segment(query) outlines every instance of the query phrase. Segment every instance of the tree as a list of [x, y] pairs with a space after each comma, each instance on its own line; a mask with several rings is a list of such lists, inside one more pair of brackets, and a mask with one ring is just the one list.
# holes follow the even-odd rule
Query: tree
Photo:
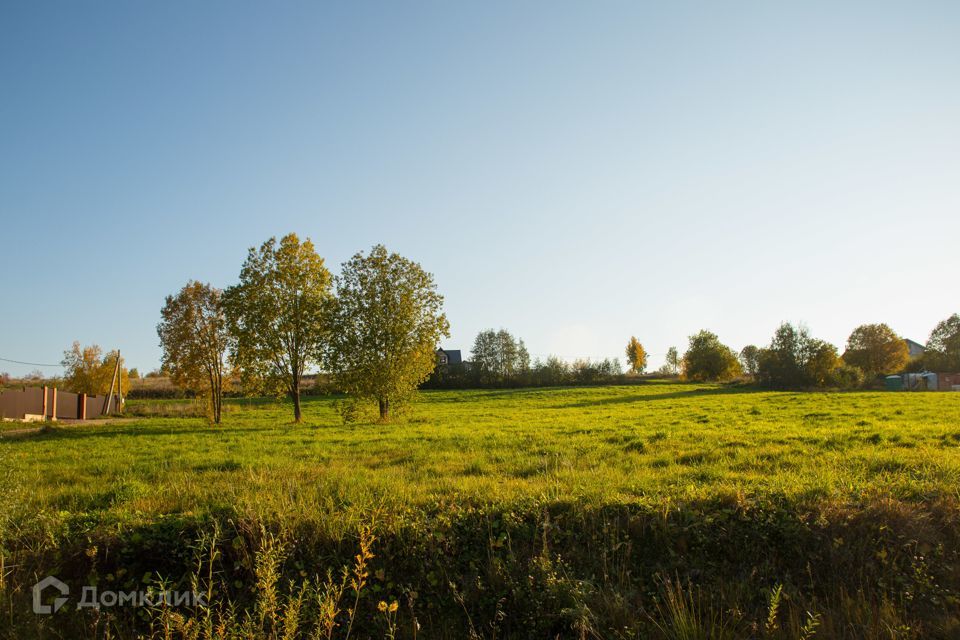
[[867, 324], [857, 327], [848, 338], [846, 349], [842, 357], [846, 364], [860, 368], [869, 378], [901, 371], [909, 359], [909, 351], [905, 341], [892, 330], [887, 324]]
[[[71, 349], [64, 351], [64, 358], [61, 363], [65, 370], [64, 383], [65, 387], [76, 393], [91, 395], [101, 395], [109, 393], [117, 363], [118, 353], [114, 351], [104, 354], [99, 346], [95, 344], [82, 348], [79, 342], [75, 340]], [[126, 395], [129, 389], [129, 373], [121, 364], [120, 373], [120, 395]]]
[[837, 385], [846, 386], [845, 381], [849, 382], [862, 378], [858, 371], [844, 371], [835, 346], [824, 341], [813, 338], [805, 327], [796, 327], [788, 323], [783, 323], [776, 331], [769, 347], [761, 350], [758, 356], [758, 381], [764, 386], [782, 389]]
[[533, 364], [533, 378], [534, 384], [541, 386], [557, 386], [566, 384], [570, 381], [571, 373], [571, 368], [567, 363], [557, 356], [551, 355], [544, 361], [539, 360]]
[[631, 337], [626, 347], [625, 353], [629, 367], [629, 371], [636, 374], [643, 373], [647, 365], [647, 354], [644, 348], [636, 337]]
[[741, 366], [734, 351], [720, 342], [717, 335], [704, 329], [697, 334], [690, 336], [688, 349], [684, 355], [682, 363], [684, 377], [690, 380], [703, 381], [724, 381], [732, 379], [741, 374]]
[[675, 346], [671, 346], [666, 353], [665, 362], [666, 367], [668, 367], [669, 372], [675, 375], [680, 372], [681, 363], [681, 359]]
[[748, 345], [742, 349], [739, 356], [742, 367], [745, 373], [752, 376], [756, 376], [758, 365], [758, 360], [760, 349], [754, 345]]
[[945, 320], [938, 323], [928, 339], [924, 356], [924, 361], [929, 368], [944, 371], [960, 371], [960, 315], [954, 314]]
[[182, 387], [207, 394], [210, 403], [212, 423], [217, 424], [221, 423], [223, 390], [225, 373], [225, 356], [230, 345], [230, 337], [222, 303], [222, 291], [210, 285], [191, 280], [174, 296], [167, 296], [165, 305], [161, 312], [162, 319], [157, 329], [163, 351], [162, 367], [168, 371], [174, 383]]
[[481, 384], [491, 384], [502, 383], [528, 372], [530, 365], [530, 357], [522, 339], [517, 339], [506, 329], [495, 330], [490, 329], [482, 331], [476, 336], [471, 354], [471, 361], [475, 376], [479, 376]]
[[251, 248], [240, 274], [240, 282], [225, 291], [222, 298], [225, 315], [232, 338], [231, 359], [239, 369], [244, 383], [275, 393], [286, 392], [293, 401], [295, 422], [302, 422], [300, 395], [302, 377], [310, 365], [315, 363], [329, 332], [326, 312], [330, 303], [332, 278], [309, 238], [301, 243], [296, 234], [290, 233], [278, 242], [272, 237], [258, 249]]
[[336, 281], [337, 296], [332, 307], [332, 330], [325, 356], [327, 366], [343, 390], [359, 399], [371, 399], [377, 402], [381, 422], [389, 421], [391, 409], [407, 401], [419, 384], [425, 381], [436, 365], [435, 348], [442, 337], [449, 337], [449, 323], [442, 311], [443, 297], [437, 292], [433, 277], [418, 264], [377, 245], [366, 255], [358, 253], [345, 263]]

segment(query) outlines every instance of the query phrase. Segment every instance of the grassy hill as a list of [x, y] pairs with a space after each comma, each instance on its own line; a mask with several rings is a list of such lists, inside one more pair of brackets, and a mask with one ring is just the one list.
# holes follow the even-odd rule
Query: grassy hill
[[[132, 410], [155, 415], [122, 423], [61, 428], [37, 436], [0, 439], [0, 455], [11, 472], [4, 506], [5, 583], [9, 626], [19, 636], [152, 633], [164, 625], [180, 638], [207, 624], [262, 637], [317, 625], [341, 567], [354, 568], [360, 541], [372, 543], [358, 600], [348, 584], [334, 617], [336, 638], [345, 636], [353, 608], [353, 637], [385, 637], [395, 623], [397, 637], [485, 637], [702, 637], [945, 638], [960, 635], [960, 509], [960, 394], [777, 393], [703, 385], [655, 382], [626, 387], [424, 392], [408, 414], [391, 425], [341, 423], [332, 398], [307, 400], [304, 425], [290, 425], [290, 407], [269, 401], [232, 401], [223, 426], [212, 429], [199, 418], [180, 418], [182, 401], [144, 401]], [[29, 612], [29, 586], [51, 572], [68, 582], [124, 590], [162, 579], [187, 586], [192, 578], [212, 595], [213, 608], [187, 611], [144, 609], [63, 610], [52, 617]], [[285, 617], [287, 597], [305, 595], [296, 626]], [[242, 613], [218, 612], [228, 601], [253, 613], [245, 628]]]

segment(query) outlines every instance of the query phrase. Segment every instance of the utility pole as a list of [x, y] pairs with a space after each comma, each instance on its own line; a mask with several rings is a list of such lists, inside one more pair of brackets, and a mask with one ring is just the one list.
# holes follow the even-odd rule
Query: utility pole
[[110, 406], [114, 396], [115, 386], [120, 386], [118, 385], [120, 370], [120, 361], [121, 359], [119, 350], [117, 350], [117, 358], [114, 373], [111, 381], [111, 385], [109, 395], [105, 398], [105, 402], [102, 411], [103, 414], [107, 414], [110, 410]]

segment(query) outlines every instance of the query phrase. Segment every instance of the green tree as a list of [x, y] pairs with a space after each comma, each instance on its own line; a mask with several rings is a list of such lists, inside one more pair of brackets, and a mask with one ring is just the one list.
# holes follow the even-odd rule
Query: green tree
[[418, 264], [395, 253], [388, 253], [385, 247], [377, 244], [366, 256], [359, 252], [343, 265], [341, 274], [336, 280], [337, 297], [333, 305], [331, 337], [324, 356], [327, 366], [342, 389], [358, 399], [371, 399], [377, 402], [381, 421], [389, 421], [391, 409], [407, 401], [419, 384], [425, 381], [436, 365], [435, 349], [442, 337], [449, 337], [449, 323], [442, 311], [443, 297], [437, 292], [433, 277]]
[[954, 314], [938, 324], [929, 337], [924, 355], [924, 362], [929, 368], [944, 371], [960, 371], [960, 315]]
[[671, 346], [666, 353], [665, 362], [669, 372], [675, 375], [680, 372], [681, 363], [681, 359], [679, 355], [678, 350], [675, 346]]
[[628, 342], [625, 351], [627, 362], [629, 366], [629, 371], [636, 374], [643, 373], [647, 365], [647, 354], [644, 348], [637, 338], [632, 336]]
[[475, 376], [481, 384], [494, 384], [507, 382], [527, 373], [530, 368], [530, 357], [522, 339], [517, 339], [506, 329], [498, 330], [489, 329], [479, 332], [475, 339], [473, 348], [471, 352], [471, 363]]
[[751, 376], [755, 376], [757, 372], [760, 349], [754, 345], [748, 345], [742, 349], [739, 356], [742, 367], [745, 373]]
[[848, 338], [846, 349], [842, 357], [847, 364], [861, 369], [867, 377], [874, 378], [880, 375], [898, 372], [903, 369], [909, 358], [909, 351], [905, 341], [892, 330], [887, 324], [867, 324], [857, 327]]
[[302, 422], [300, 391], [303, 375], [316, 358], [328, 333], [326, 312], [331, 299], [332, 278], [309, 238], [301, 242], [295, 233], [283, 237], [279, 243], [272, 237], [258, 249], [251, 248], [241, 270], [239, 283], [227, 289], [223, 295], [223, 306], [232, 338], [231, 358], [245, 384], [272, 393], [286, 392], [293, 401], [295, 422]]
[[842, 362], [838, 357], [836, 347], [822, 340], [813, 338], [805, 327], [796, 327], [789, 323], [783, 323], [776, 331], [769, 347], [761, 350], [758, 359], [758, 381], [764, 386], [784, 389], [839, 385], [842, 380], [857, 380], [862, 376], [859, 371], [849, 372], [842, 370]]
[[740, 375], [742, 371], [739, 360], [733, 350], [720, 342], [717, 335], [705, 330], [689, 337], [689, 347], [682, 359], [683, 373], [684, 377], [690, 380], [701, 381], [723, 381], [730, 380]]
[[211, 421], [215, 424], [221, 423], [223, 391], [225, 374], [225, 357], [231, 342], [222, 302], [222, 291], [210, 285], [191, 280], [174, 296], [167, 296], [161, 315], [162, 319], [157, 329], [163, 351], [162, 367], [169, 372], [173, 382], [179, 386], [206, 394], [210, 403]]

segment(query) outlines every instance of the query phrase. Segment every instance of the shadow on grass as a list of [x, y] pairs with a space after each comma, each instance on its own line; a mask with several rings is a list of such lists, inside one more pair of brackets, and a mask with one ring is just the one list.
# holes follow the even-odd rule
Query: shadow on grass
[[632, 393], [555, 405], [551, 407], [555, 409], [576, 408], [583, 408], [623, 404], [630, 404], [663, 400], [730, 395], [738, 395], [756, 393], [762, 391], [754, 387], [732, 386], [728, 387], [720, 387], [698, 388], [656, 393]]
[[6, 435], [1, 439], [8, 442], [64, 440], [71, 440], [126, 437], [141, 438], [205, 434], [213, 435], [241, 433], [270, 432], [283, 431], [284, 426], [266, 427], [214, 427], [185, 425], [181, 427], [156, 427], [146, 426], [139, 428], [135, 425], [104, 425], [98, 428], [52, 428]]

